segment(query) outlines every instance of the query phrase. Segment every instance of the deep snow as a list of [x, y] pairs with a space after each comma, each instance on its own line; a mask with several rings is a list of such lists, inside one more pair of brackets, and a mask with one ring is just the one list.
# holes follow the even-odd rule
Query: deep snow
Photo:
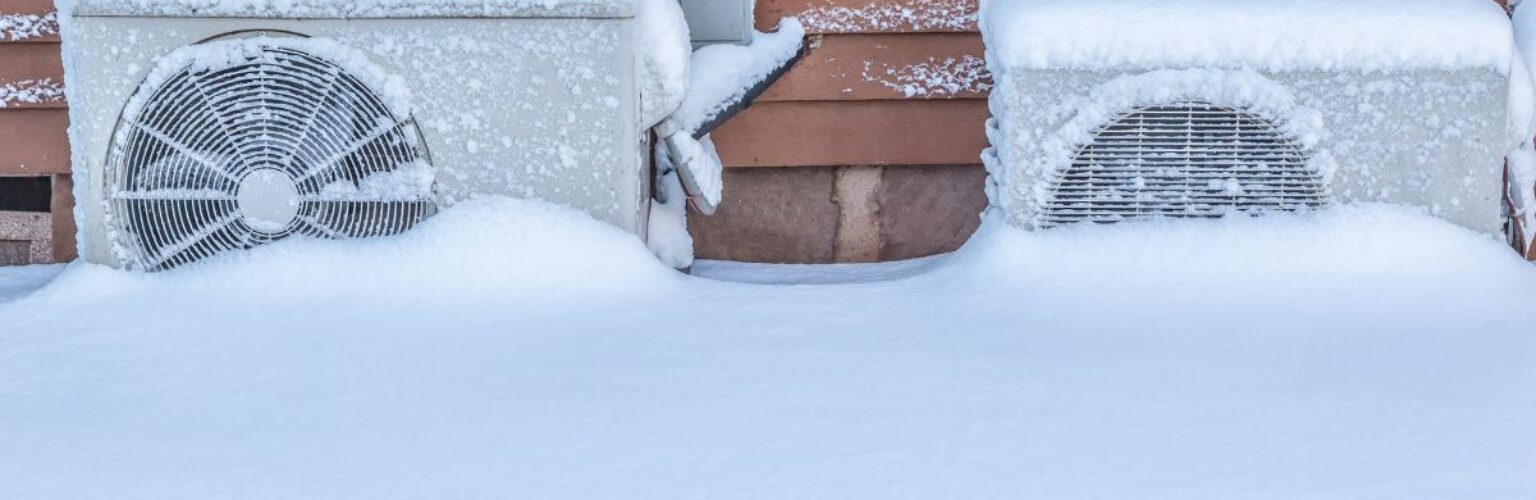
[[[1536, 498], [1536, 269], [1493, 240], [1399, 208], [1347, 205], [1316, 214], [1213, 221], [1142, 222], [1025, 233], [992, 219], [961, 253], [925, 263], [929, 271], [893, 281], [823, 286], [756, 286], [683, 276], [659, 264], [634, 237], [569, 210], [531, 202], [476, 200], [457, 205], [399, 238], [345, 241], [291, 240], [157, 274], [133, 274], [77, 264], [36, 294], [0, 307], [0, 498], [50, 499], [891, 498], [1510, 500]], [[713, 274], [744, 276], [763, 270], [717, 268]], [[1, 280], [44, 269], [3, 269]]]

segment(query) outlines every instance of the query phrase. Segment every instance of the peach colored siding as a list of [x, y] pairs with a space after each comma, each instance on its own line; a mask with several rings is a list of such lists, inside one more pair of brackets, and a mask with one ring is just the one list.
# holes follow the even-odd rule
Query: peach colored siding
[[0, 176], [51, 176], [54, 188], [50, 216], [52, 248], [51, 257], [57, 261], [67, 261], [75, 258], [72, 185], [67, 135], [68, 120], [66, 104], [62, 95], [63, 70], [59, 52], [58, 28], [52, 0], [0, 0], [0, 15], [26, 16], [26, 29], [0, 30], [0, 95], [24, 94], [29, 99], [0, 104]]
[[984, 127], [991, 81], [985, 69], [983, 46], [975, 24], [976, 0], [757, 0], [757, 29], [770, 30], [785, 16], [799, 17], [812, 35], [806, 57], [747, 110], [712, 134], [727, 167], [726, 204], [716, 216], [689, 218], [699, 257], [771, 262], [815, 263], [907, 259], [955, 250], [975, 229], [986, 203], [980, 153], [986, 145]]
[[26, 108], [8, 109], [0, 110], [0, 144], [5, 144], [0, 149], [0, 175], [45, 175], [70, 173], [69, 156], [67, 137], [67, 111], [62, 108]]
[[988, 116], [986, 100], [968, 99], [951, 101], [804, 101], [759, 103], [714, 133], [713, 137], [721, 152], [723, 162], [732, 167], [935, 165], [979, 164], [979, 153], [987, 145], [983, 126]]
[[975, 25], [976, 0], [758, 0], [756, 13], [758, 29], [772, 29], [783, 16], [799, 16], [813, 35], [805, 58], [762, 96], [758, 104], [718, 130], [713, 137], [728, 167], [788, 167], [858, 165], [918, 165], [951, 166], [977, 165], [986, 140], [982, 126], [989, 114], [984, 102], [992, 85], [983, 61], [985, 51]]
[[936, 99], [954, 98], [975, 99], [985, 98], [993, 83], [984, 66], [985, 51], [980, 35], [973, 33], [946, 33], [916, 36], [888, 35], [856, 35], [824, 36], [808, 55], [758, 100], [761, 101], [830, 101]]

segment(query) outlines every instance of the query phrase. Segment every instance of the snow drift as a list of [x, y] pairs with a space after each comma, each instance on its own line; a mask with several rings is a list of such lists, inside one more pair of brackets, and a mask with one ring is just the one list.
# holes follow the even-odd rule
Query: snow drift
[[632, 498], [1005, 498], [1198, 500], [1269, 499], [1427, 500], [1536, 497], [1536, 371], [1529, 313], [1536, 302], [1536, 271], [1493, 240], [1406, 209], [1376, 206], [1343, 207], [1313, 214], [1204, 221], [1153, 221], [1024, 233], [992, 219], [964, 251], [918, 276], [887, 282], [825, 286], [740, 285], [683, 277], [661, 266], [634, 237], [573, 211], [532, 202], [480, 199], [455, 206], [399, 238], [346, 241], [292, 240], [151, 276], [76, 264], [50, 287], [0, 310], [0, 497], [37, 499]]

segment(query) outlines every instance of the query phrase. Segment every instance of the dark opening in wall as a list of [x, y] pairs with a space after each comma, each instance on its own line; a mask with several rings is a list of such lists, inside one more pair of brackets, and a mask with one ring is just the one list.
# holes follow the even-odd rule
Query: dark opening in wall
[[27, 212], [35, 212], [46, 213], [50, 211], [52, 184], [50, 177], [0, 177], [0, 211]]

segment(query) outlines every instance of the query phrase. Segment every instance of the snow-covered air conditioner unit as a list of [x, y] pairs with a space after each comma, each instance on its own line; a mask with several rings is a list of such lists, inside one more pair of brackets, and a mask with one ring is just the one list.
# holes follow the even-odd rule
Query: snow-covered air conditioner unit
[[649, 204], [648, 138], [641, 117], [630, 0], [427, 0], [222, 2], [215, 0], [80, 0], [67, 7], [65, 50], [83, 257], [88, 261], [143, 270], [167, 269], [227, 250], [248, 248], [288, 236], [347, 237], [382, 235], [404, 232], [444, 205], [481, 194], [538, 198], [582, 209], [598, 218], [643, 236]]
[[1501, 168], [1515, 144], [1506, 120], [1511, 58], [1509, 22], [1501, 8], [1491, 0], [1237, 1], [1146, 2], [1138, 0], [998, 0], [985, 4], [981, 20], [996, 83], [988, 132], [993, 147], [983, 155], [991, 175], [990, 196], [1016, 226], [1035, 228], [1146, 217], [1214, 217], [1226, 214], [1300, 210], [1347, 202], [1385, 202], [1421, 206], [1446, 219], [1475, 230], [1496, 233], [1503, 225]]

